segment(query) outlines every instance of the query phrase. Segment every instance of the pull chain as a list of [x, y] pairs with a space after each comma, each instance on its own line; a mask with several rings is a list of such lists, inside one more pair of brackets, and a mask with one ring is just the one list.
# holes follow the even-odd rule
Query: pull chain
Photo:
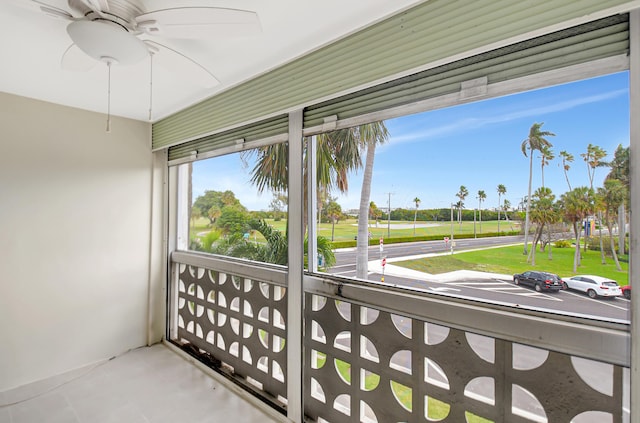
[[108, 72], [108, 96], [107, 115], [107, 119], [106, 132], [109, 133], [111, 132], [111, 122], [110, 107], [111, 85], [111, 66], [112, 62], [108, 59], [106, 63], [107, 64]]
[[152, 120], [152, 116], [153, 94], [153, 59], [154, 53], [150, 51], [150, 76], [149, 87], [150, 91], [149, 92], [149, 111], [148, 120], [150, 121]]

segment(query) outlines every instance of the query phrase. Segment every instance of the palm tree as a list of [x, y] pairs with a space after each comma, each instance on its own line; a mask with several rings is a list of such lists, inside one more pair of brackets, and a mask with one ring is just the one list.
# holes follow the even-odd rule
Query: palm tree
[[340, 218], [342, 211], [341, 207], [338, 203], [334, 201], [330, 201], [326, 209], [326, 213], [327, 217], [331, 220], [332, 226], [331, 241], [334, 241], [334, 234], [336, 220]]
[[611, 170], [605, 179], [616, 179], [622, 182], [626, 189], [625, 201], [620, 206], [618, 212], [618, 243], [620, 254], [625, 254], [626, 224], [626, 213], [625, 206], [629, 201], [630, 186], [629, 179], [629, 147], [624, 148], [619, 144], [614, 153], [614, 159], [609, 163]]
[[481, 225], [482, 221], [482, 203], [486, 198], [486, 194], [484, 190], [479, 190], [478, 192], [478, 196], [477, 196], [479, 203], [479, 229], [480, 233], [482, 233], [482, 229]]
[[[590, 183], [590, 187], [593, 191], [593, 180], [595, 176], [595, 171], [597, 167], [608, 166], [608, 163], [603, 161], [607, 154], [601, 147], [589, 143], [587, 147], [587, 152], [580, 155], [587, 165], [588, 175]], [[603, 242], [601, 229], [600, 231], [599, 237], [600, 239], [600, 247], [602, 259], [604, 262]], [[585, 236], [585, 240], [584, 249], [587, 250], [587, 236]], [[598, 213], [598, 219], [602, 222], [602, 217], [600, 213]]]
[[416, 233], [416, 227], [417, 213], [419, 205], [421, 202], [421, 200], [417, 197], [415, 197], [413, 201], [415, 204], [414, 222], [413, 234], [415, 237]]
[[575, 274], [580, 263], [580, 243], [581, 223], [589, 214], [593, 208], [594, 195], [593, 190], [587, 187], [578, 187], [562, 195], [561, 200], [561, 208], [563, 211], [565, 221], [572, 225], [576, 242], [574, 257], [573, 271]]
[[587, 147], [587, 152], [580, 154], [587, 166], [589, 180], [590, 182], [590, 188], [593, 189], [593, 181], [595, 174], [595, 169], [598, 167], [608, 166], [609, 164], [603, 161], [607, 154], [607, 152], [600, 147], [589, 143]]
[[504, 212], [505, 220], [507, 221], [509, 220], [507, 212], [511, 207], [511, 204], [509, 200], [507, 199], [506, 198], [503, 202], [502, 211]]
[[604, 187], [599, 188], [597, 193], [601, 200], [605, 213], [605, 219], [609, 235], [611, 252], [618, 271], [622, 271], [615, 248], [613, 234], [613, 223], [617, 220], [617, 215], [620, 205], [624, 203], [627, 195], [627, 191], [624, 183], [616, 179], [607, 179], [604, 183]]
[[541, 186], [543, 187], [545, 186], [544, 181], [544, 166], [549, 165], [550, 161], [554, 159], [554, 154], [551, 148], [547, 146], [543, 146], [540, 150], [541, 156], [540, 155], [541, 161], [541, 179], [542, 183]]
[[560, 156], [562, 157], [562, 165], [566, 181], [567, 182], [569, 191], [572, 189], [569, 180], [568, 175], [568, 171], [570, 168], [569, 162], [570, 163], [574, 161], [574, 156], [566, 151], [564, 150], [560, 152]]
[[[288, 243], [286, 234], [276, 230], [263, 220], [252, 220], [247, 223], [250, 229], [261, 233], [267, 243], [262, 244], [245, 241], [240, 234], [235, 234], [229, 237], [224, 238], [220, 238], [211, 246], [210, 251], [214, 253], [230, 256], [244, 258], [256, 261], [284, 265], [286, 265], [288, 260]], [[323, 267], [328, 268], [335, 264], [335, 256], [333, 252], [331, 244], [327, 238], [321, 237], [317, 237], [317, 253], [323, 256]], [[305, 262], [308, 261], [308, 239], [305, 239], [304, 248], [305, 258]]]
[[383, 122], [377, 122], [369, 124], [363, 125], [351, 129], [356, 137], [362, 150], [366, 150], [366, 156], [360, 202], [358, 225], [358, 233], [356, 255], [356, 278], [367, 279], [368, 267], [368, 223], [367, 219], [370, 200], [371, 185], [373, 173], [373, 169], [376, 146], [385, 142], [388, 138], [388, 132]]
[[521, 148], [522, 152], [525, 157], [529, 157], [530, 161], [529, 166], [529, 177], [527, 201], [526, 208], [524, 249], [523, 254], [528, 255], [528, 245], [529, 217], [530, 211], [533, 165], [533, 152], [537, 150], [538, 151], [545, 147], [550, 147], [553, 145], [544, 137], [555, 136], [554, 133], [547, 131], [542, 131], [541, 128], [544, 123], [535, 123], [531, 126], [528, 137], [522, 141]]
[[498, 207], [498, 235], [500, 232], [500, 218], [501, 200], [501, 196], [505, 194], [506, 194], [507, 190], [505, 186], [506, 185], [500, 184], [497, 186], [498, 198], [499, 196]]
[[464, 185], [461, 185], [459, 190], [456, 194], [456, 197], [460, 198], [457, 204], [458, 208], [458, 222], [461, 227], [461, 210], [463, 206], [464, 208], [464, 201], [466, 197], [467, 197], [469, 193], [467, 189]]
[[[368, 220], [369, 204], [373, 164], [376, 144], [385, 142], [388, 138], [388, 132], [383, 122], [377, 122], [340, 130], [318, 135], [317, 140], [317, 186], [324, 187], [327, 195], [335, 188], [344, 193], [348, 191], [348, 173], [362, 167], [361, 153], [366, 151], [366, 160], [365, 164], [358, 223], [358, 233], [356, 267], [357, 277], [366, 278], [368, 257]], [[250, 180], [257, 188], [260, 193], [268, 188], [274, 191], [286, 191], [288, 183], [288, 145], [283, 143], [261, 147], [244, 153], [245, 157], [252, 154], [256, 155], [256, 163], [251, 172]]]
[[[537, 243], [541, 241], [545, 225], [553, 223], [556, 219], [556, 211], [554, 205], [555, 197], [552, 193], [551, 189], [544, 187], [540, 187], [535, 192], [532, 199], [531, 220], [538, 225], [537, 226], [534, 236], [532, 247], [530, 251], [528, 261], [530, 260], [531, 264], [535, 266], [535, 252]], [[544, 243], [541, 243], [541, 251], [543, 248]]]

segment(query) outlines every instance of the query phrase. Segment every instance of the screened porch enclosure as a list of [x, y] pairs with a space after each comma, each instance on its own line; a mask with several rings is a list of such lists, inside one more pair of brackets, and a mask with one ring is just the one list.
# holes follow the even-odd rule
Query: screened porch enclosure
[[[168, 341], [257, 396], [260, 402], [293, 421], [336, 422], [448, 421], [453, 422], [610, 422], [631, 421], [634, 339], [628, 321], [595, 320], [582, 316], [509, 306], [470, 298], [431, 293], [318, 271], [315, 204], [316, 200], [313, 138], [328, 132], [397, 117], [619, 72], [629, 72], [632, 116], [636, 107], [637, 45], [633, 44], [639, 17], [636, 11], [606, 16], [491, 49], [321, 101], [304, 103], [304, 107], [251, 123], [233, 126], [230, 109], [227, 123], [212, 122], [180, 126], [181, 121], [216, 109], [223, 96], [211, 100], [155, 125], [156, 149], [167, 148], [169, 172], [169, 264]], [[288, 250], [286, 264], [274, 265], [189, 249], [190, 181], [187, 168], [193, 163], [280, 145], [286, 147], [287, 238]], [[207, 124], [212, 133], [181, 143], [174, 140], [191, 136], [190, 131], [204, 131]], [[631, 262], [635, 259], [634, 224], [631, 220]], [[639, 129], [631, 122], [631, 145]], [[225, 94], [228, 102], [236, 93]]]

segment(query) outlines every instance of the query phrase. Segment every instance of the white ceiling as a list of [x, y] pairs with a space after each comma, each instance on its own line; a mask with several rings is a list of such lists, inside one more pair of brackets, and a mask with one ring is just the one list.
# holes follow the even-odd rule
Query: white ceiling
[[[196, 40], [156, 39], [165, 45], [182, 53], [200, 64], [212, 73], [220, 83], [212, 88], [206, 88], [194, 78], [189, 67], [178, 73], [172, 68], [170, 54], [154, 59], [153, 78], [153, 122], [225, 89], [271, 69], [419, 2], [423, 0], [209, 0], [127, 0], [145, 11], [157, 10], [184, 6], [188, 7], [205, 6], [251, 10], [257, 12], [263, 30], [259, 35], [244, 37]], [[72, 43], [66, 31], [67, 21], [50, 17], [40, 11], [39, 5], [30, 0], [0, 0], [0, 91], [98, 112], [107, 113], [108, 70], [105, 64], [98, 62], [92, 70], [83, 72], [68, 71], [61, 68], [61, 57]], [[111, 114], [139, 120], [148, 120], [150, 68], [148, 60], [131, 66], [113, 66], [111, 72]], [[61, 9], [69, 10], [66, 0], [39, 0]]]

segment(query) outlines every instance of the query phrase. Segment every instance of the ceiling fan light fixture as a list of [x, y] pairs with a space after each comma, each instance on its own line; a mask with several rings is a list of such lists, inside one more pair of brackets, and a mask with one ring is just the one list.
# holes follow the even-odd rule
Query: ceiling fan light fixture
[[67, 27], [67, 32], [75, 44], [85, 53], [94, 59], [102, 61], [106, 57], [110, 58], [115, 63], [123, 65], [128, 65], [137, 63], [148, 57], [149, 53], [148, 49], [144, 43], [134, 35], [118, 24], [113, 22], [98, 20], [92, 21], [82, 20], [78, 20], [70, 23]]

